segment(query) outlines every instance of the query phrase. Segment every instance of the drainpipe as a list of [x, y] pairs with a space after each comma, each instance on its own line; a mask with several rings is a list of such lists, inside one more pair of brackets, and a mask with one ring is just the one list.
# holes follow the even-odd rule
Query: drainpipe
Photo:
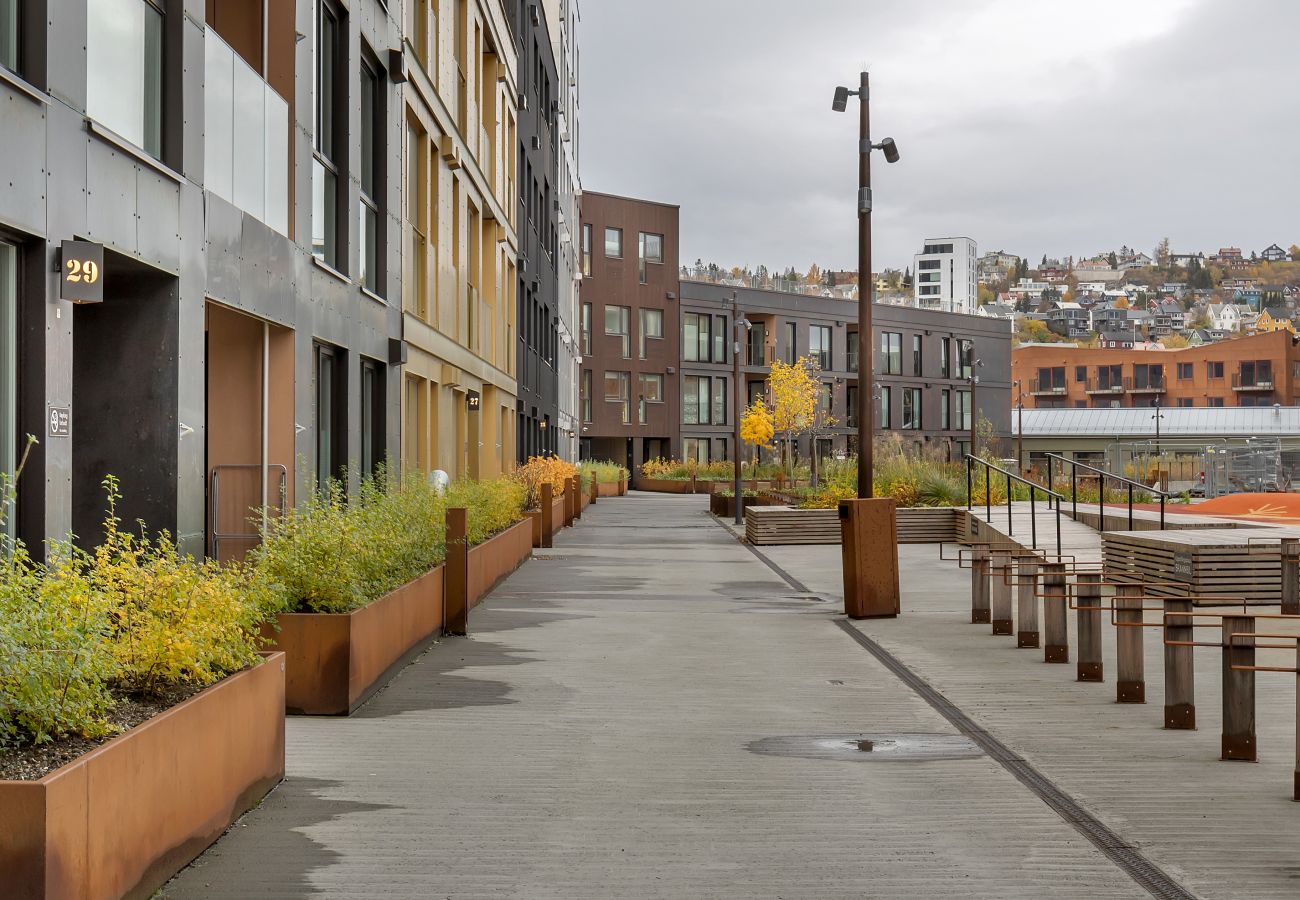
[[268, 487], [269, 471], [269, 372], [270, 348], [269, 323], [264, 321], [262, 333], [262, 393], [261, 416], [261, 523], [264, 534], [267, 526]]

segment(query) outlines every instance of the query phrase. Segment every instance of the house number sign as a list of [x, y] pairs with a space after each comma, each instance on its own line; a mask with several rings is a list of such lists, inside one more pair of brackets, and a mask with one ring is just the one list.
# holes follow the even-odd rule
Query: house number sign
[[60, 298], [77, 303], [98, 303], [103, 301], [103, 279], [104, 249], [102, 244], [73, 240], [68, 240], [61, 243], [60, 288]]

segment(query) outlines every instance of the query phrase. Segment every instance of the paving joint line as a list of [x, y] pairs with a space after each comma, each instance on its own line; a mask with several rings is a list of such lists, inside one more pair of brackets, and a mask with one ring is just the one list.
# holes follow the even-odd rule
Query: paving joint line
[[[929, 683], [876, 641], [856, 628], [847, 618], [836, 618], [835, 624], [958, 730], [974, 741], [993, 759], [1151, 895], [1159, 900], [1198, 900], [1195, 896], [1135, 846], [1086, 810], [1077, 800], [984, 728]], [[809, 594], [808, 588], [756, 548], [737, 536], [740, 543], [796, 590]], [[720, 520], [719, 525], [734, 535]]]

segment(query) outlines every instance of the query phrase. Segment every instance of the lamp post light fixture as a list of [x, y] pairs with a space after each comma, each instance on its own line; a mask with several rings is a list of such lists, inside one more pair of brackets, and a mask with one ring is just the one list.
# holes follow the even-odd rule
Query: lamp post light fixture
[[1023, 413], [1024, 409], [1023, 400], [1023, 390], [1020, 379], [1013, 382], [1017, 392], [1017, 410], [1018, 414], [1017, 441], [1017, 464], [1020, 474], [1023, 475], [1027, 468], [1025, 462], [1023, 452]]
[[870, 173], [870, 154], [873, 149], [880, 149], [888, 163], [896, 163], [900, 157], [894, 139], [887, 137], [877, 144], [871, 143], [869, 123], [869, 75], [864, 70], [860, 75], [859, 88], [855, 91], [843, 86], [835, 87], [832, 110], [845, 113], [849, 96], [857, 96], [860, 104], [858, 215], [859, 222], [858, 303], [859, 380], [858, 401], [858, 498], [871, 498], [873, 473], [873, 414], [872, 393], [874, 373], [872, 319], [874, 284], [871, 267], [871, 227], [872, 195]]
[[746, 335], [752, 328], [752, 324], [745, 316], [738, 303], [737, 292], [733, 290], [731, 302], [733, 313], [733, 325], [734, 339], [733, 344], [734, 382], [733, 397], [733, 436], [734, 500], [735, 524], [739, 525], [743, 524], [743, 513], [741, 415], [742, 377], [741, 370], [743, 345], [741, 339], [742, 328]]
[[974, 359], [972, 363], [970, 381], [971, 386], [970, 397], [970, 432], [969, 436], [970, 444], [969, 456], [977, 457], [977, 404], [976, 399], [979, 380], [978, 370], [984, 365], [981, 359]]

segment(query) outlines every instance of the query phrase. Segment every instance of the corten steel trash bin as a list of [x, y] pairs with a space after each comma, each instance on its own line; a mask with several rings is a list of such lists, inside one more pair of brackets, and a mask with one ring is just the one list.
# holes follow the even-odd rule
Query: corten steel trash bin
[[839, 506], [841, 530], [845, 612], [850, 618], [896, 617], [900, 611], [900, 602], [895, 507], [895, 501], [890, 498], [842, 500]]

